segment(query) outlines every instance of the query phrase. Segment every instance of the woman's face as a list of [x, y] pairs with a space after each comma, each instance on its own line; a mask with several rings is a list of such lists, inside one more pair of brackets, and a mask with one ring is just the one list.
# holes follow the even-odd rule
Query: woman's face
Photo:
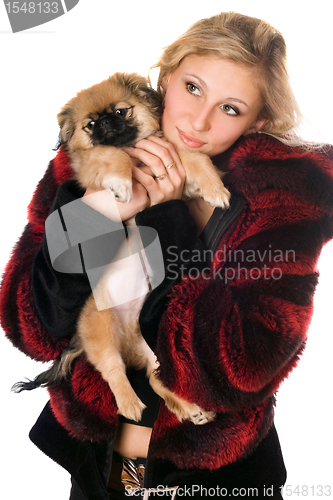
[[227, 150], [240, 136], [246, 133], [258, 131], [265, 124], [266, 120], [256, 120], [262, 106], [259, 92], [249, 69], [239, 64], [212, 56], [202, 56], [192, 55], [186, 57], [163, 85], [166, 91], [165, 100], [165, 106], [162, 119], [162, 127], [165, 137], [179, 149], [188, 149], [204, 153], [212, 157]]

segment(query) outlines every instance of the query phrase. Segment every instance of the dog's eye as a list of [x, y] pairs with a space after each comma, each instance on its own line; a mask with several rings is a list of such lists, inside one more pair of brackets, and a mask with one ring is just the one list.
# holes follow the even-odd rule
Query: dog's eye
[[95, 121], [91, 121], [83, 128], [85, 128], [89, 130], [93, 130], [95, 123]]
[[119, 116], [124, 117], [131, 118], [132, 116], [132, 109], [135, 107], [133, 106], [129, 106], [131, 107], [123, 108], [119, 108], [115, 110], [115, 114]]
[[128, 112], [128, 108], [120, 108], [116, 110], [115, 113], [120, 116], [126, 116], [127, 112]]

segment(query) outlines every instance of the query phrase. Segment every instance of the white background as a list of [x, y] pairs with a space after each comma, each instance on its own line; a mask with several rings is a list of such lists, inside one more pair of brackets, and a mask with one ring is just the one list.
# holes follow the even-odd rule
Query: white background
[[[326, 0], [311, 2], [281, 0], [277, 2], [230, 0], [219, 1], [175, 0], [160, 2], [153, 0], [110, 1], [106, 0], [80, 0], [79, 4], [67, 14], [45, 25], [17, 34], [11, 33], [4, 5], [0, 5], [1, 92], [0, 149], [1, 173], [1, 227], [0, 270], [5, 266], [11, 250], [26, 222], [26, 209], [36, 185], [54, 154], [53, 150], [58, 134], [56, 115], [60, 107], [79, 90], [99, 81], [115, 71], [138, 71], [145, 75], [157, 58], [160, 49], [171, 42], [193, 22], [221, 11], [233, 10], [269, 21], [285, 35], [289, 51], [289, 67], [293, 88], [308, 122], [303, 135], [310, 140], [322, 140], [333, 144], [332, 110], [332, 26], [333, 3]], [[331, 484], [333, 491], [332, 468], [331, 357], [332, 343], [331, 305], [333, 272], [331, 243], [324, 250], [320, 263], [321, 278], [315, 301], [315, 313], [309, 333], [308, 347], [297, 369], [281, 387], [276, 413], [276, 422], [288, 471], [287, 484], [315, 486]], [[69, 475], [39, 451], [28, 439], [28, 433], [47, 400], [46, 390], [18, 395], [10, 393], [11, 384], [25, 377], [33, 377], [45, 367], [29, 359], [14, 348], [2, 334], [0, 338], [1, 444], [1, 490], [5, 500], [32, 498], [36, 500], [59, 500], [68, 498]], [[307, 495], [293, 495], [285, 498], [318, 498], [309, 490]]]

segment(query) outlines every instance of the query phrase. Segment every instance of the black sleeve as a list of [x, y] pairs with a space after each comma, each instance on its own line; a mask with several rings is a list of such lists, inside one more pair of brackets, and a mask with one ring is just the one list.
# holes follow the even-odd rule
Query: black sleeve
[[88, 296], [92, 293], [92, 289], [89, 278], [89, 270], [98, 268], [103, 272], [103, 267], [111, 261], [126, 235], [122, 224], [113, 222], [81, 201], [84, 192], [79, 187], [75, 181], [67, 181], [59, 187], [53, 206], [45, 225], [46, 228], [41, 246], [35, 256], [32, 269], [32, 281], [34, 300], [38, 316], [49, 333], [58, 338], [70, 336], [75, 332], [78, 316]]

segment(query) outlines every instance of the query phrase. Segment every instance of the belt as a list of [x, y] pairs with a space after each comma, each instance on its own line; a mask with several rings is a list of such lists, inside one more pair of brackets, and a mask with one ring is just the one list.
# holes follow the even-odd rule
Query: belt
[[133, 460], [122, 456], [115, 452], [114, 451], [110, 476], [108, 486], [109, 498], [118, 500], [127, 499], [130, 497], [141, 498], [144, 500], [157, 496], [164, 496], [169, 500], [174, 500], [175, 499], [178, 486], [174, 487], [144, 488], [144, 481], [145, 465], [146, 459], [140, 458]]

